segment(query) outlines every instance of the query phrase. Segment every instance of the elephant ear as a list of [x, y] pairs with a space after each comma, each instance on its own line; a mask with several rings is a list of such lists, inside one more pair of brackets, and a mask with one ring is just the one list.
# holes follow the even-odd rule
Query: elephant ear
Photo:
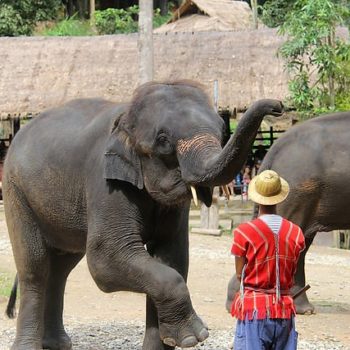
[[105, 155], [105, 170], [104, 177], [108, 180], [119, 180], [128, 182], [140, 189], [144, 186], [140, 159], [134, 148], [134, 147], [130, 141], [129, 134], [123, 126], [123, 122], [122, 120], [125, 115], [121, 115], [116, 121], [111, 134], [108, 140]]

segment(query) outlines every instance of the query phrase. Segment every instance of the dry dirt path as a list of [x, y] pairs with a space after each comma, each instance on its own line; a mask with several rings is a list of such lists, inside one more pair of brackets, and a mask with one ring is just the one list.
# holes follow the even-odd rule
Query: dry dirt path
[[[99, 350], [108, 349], [141, 350], [144, 323], [145, 299], [143, 295], [124, 292], [105, 294], [96, 287], [90, 276], [84, 259], [70, 275], [66, 290], [64, 318], [67, 329], [72, 338], [75, 350]], [[312, 248], [307, 258], [307, 273], [308, 281], [312, 287], [308, 295], [318, 311], [316, 315], [297, 317], [297, 328], [299, 332], [299, 349], [350, 349], [350, 251], [316, 246]], [[235, 321], [226, 312], [224, 308], [227, 282], [234, 270], [234, 261], [229, 253], [231, 238], [227, 236], [217, 237], [202, 236], [191, 234], [190, 239], [190, 255], [189, 288], [195, 309], [208, 323], [210, 330], [209, 340], [194, 348], [205, 350], [226, 350], [230, 348]], [[0, 272], [16, 273], [7, 236], [7, 232], [2, 213], [0, 213]], [[6, 301], [3, 297], [0, 301], [0, 350], [8, 349], [14, 337], [15, 329], [15, 321], [6, 319], [4, 315]]]

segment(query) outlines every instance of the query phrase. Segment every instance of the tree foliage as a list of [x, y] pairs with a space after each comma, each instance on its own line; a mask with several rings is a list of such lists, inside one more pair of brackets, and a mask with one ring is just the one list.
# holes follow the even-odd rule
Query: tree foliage
[[[43, 21], [53, 20], [56, 24], [52, 30], [44, 30], [43, 34], [54, 35], [76, 35], [93, 34], [93, 28], [87, 28], [89, 23], [84, 23], [84, 19], [89, 18], [89, 9], [88, 2], [81, 0], [0, 0], [0, 36], [8, 36], [31, 35], [37, 23]], [[129, 6], [136, 2], [132, 0], [126, 1], [118, 1], [117, 3], [120, 8], [108, 8], [101, 11], [101, 6], [112, 5], [117, 2], [109, 1], [96, 0], [96, 23], [99, 34], [107, 34], [128, 33], [137, 31], [138, 5]], [[154, 26], [156, 27], [162, 24], [169, 19], [171, 10], [174, 6], [178, 6], [181, 0], [161, 0], [153, 2], [155, 6], [162, 4], [161, 9], [155, 8], [154, 17]], [[166, 13], [165, 17], [162, 13]]]
[[[105, 10], [95, 12], [95, 24], [99, 34], [109, 34], [132, 33], [138, 31], [138, 22], [139, 7], [135, 5], [125, 9], [119, 9], [109, 8]], [[171, 17], [170, 11], [166, 16], [162, 16], [160, 9], [155, 9], [153, 17], [153, 24], [154, 28], [158, 27], [163, 24]]]
[[137, 21], [135, 20], [135, 16], [138, 15], [139, 9], [137, 5], [129, 7], [128, 9], [119, 9], [109, 8], [105, 10], [95, 12], [95, 24], [99, 34], [108, 34], [129, 33], [136, 32], [138, 27]]
[[346, 66], [350, 58], [350, 44], [335, 35], [337, 26], [346, 24], [350, 16], [348, 0], [297, 0], [292, 9], [286, 16], [284, 22], [280, 28], [279, 33], [287, 36], [287, 40], [279, 50], [279, 54], [285, 59], [286, 67], [293, 77], [289, 83], [289, 87], [292, 103], [298, 110], [310, 113], [316, 110], [340, 109], [339, 96], [348, 90], [350, 78]]
[[62, 4], [61, 0], [1, 0], [0, 5], [0, 36], [8, 36], [29, 35], [33, 32], [34, 27], [37, 22], [55, 18], [58, 10]]
[[295, 0], [267, 0], [261, 8], [262, 12], [261, 18], [264, 24], [271, 28], [277, 27], [284, 23], [287, 15], [292, 10], [294, 3], [295, 5]]

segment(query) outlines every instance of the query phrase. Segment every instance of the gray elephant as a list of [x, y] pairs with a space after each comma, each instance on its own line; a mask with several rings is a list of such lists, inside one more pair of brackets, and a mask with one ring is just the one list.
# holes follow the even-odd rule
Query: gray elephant
[[277, 100], [259, 100], [246, 112], [229, 142], [222, 148], [224, 124], [211, 105], [207, 96], [199, 86], [192, 82], [183, 82], [150, 83], [138, 88], [130, 104], [117, 104], [100, 99], [79, 99], [43, 113], [21, 129], [12, 142], [5, 162], [3, 182], [5, 213], [17, 268], [21, 295], [16, 338], [11, 349], [71, 349], [71, 342], [63, 326], [62, 314], [65, 283], [70, 272], [85, 254], [90, 272], [98, 287], [104, 292], [129, 291], [146, 293], [146, 330], [143, 345], [144, 350], [160, 350], [194, 346], [208, 337], [208, 329], [193, 309], [186, 283], [188, 268], [188, 219], [192, 192], [209, 207], [212, 199], [212, 186], [227, 184], [241, 167], [253, 142], [262, 119], [266, 114], [278, 116], [283, 112], [283, 105]]
[[[350, 145], [349, 131], [350, 125], [350, 112], [342, 112], [319, 117], [300, 124], [293, 127], [281, 136], [270, 149], [264, 159], [259, 172], [268, 169], [273, 169], [289, 182], [291, 189], [286, 201], [277, 206], [278, 213], [297, 224], [301, 227], [304, 233], [306, 244], [306, 248], [300, 256], [295, 277], [295, 285], [292, 291], [293, 294], [305, 286], [305, 256], [317, 232], [325, 232], [337, 229], [350, 229], [350, 223], [349, 207], [350, 203], [350, 186], [346, 186], [350, 180], [350, 158], [348, 152]], [[297, 314], [314, 313], [314, 307], [309, 301], [305, 292], [295, 299]], [[240, 288], [234, 276], [229, 283], [226, 307], [229, 309], [234, 293]]]

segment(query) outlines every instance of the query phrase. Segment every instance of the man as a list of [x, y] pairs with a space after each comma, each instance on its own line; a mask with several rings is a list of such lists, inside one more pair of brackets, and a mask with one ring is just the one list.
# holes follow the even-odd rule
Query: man
[[238, 319], [237, 324], [234, 345], [234, 350], [257, 350], [261, 349], [292, 350], [297, 349], [297, 334], [294, 323], [295, 309], [290, 289], [293, 285], [293, 277], [295, 273], [300, 252], [305, 248], [304, 235], [298, 226], [276, 214], [276, 205], [284, 201], [289, 192], [289, 184], [272, 170], [266, 170], [251, 180], [248, 190], [248, 195], [250, 199], [259, 205], [259, 215], [257, 219], [240, 225], [234, 230], [234, 238], [231, 251], [235, 258], [236, 274], [241, 283], [241, 288], [234, 298], [230, 313]]

